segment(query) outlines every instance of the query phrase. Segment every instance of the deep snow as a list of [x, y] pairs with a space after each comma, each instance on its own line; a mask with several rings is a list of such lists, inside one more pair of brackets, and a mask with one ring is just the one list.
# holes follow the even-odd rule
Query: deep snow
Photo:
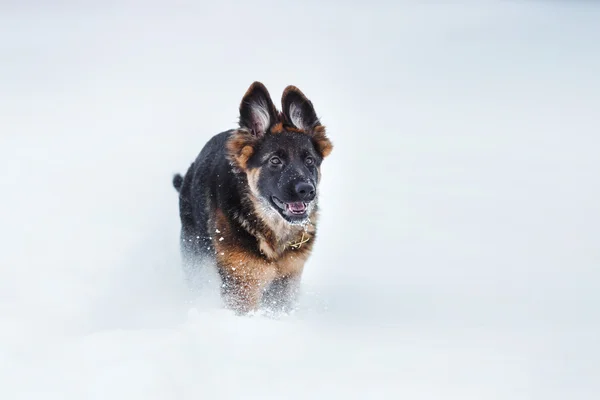
[[[600, 210], [600, 127], [598, 112], [600, 104], [600, 5], [589, 2], [475, 2], [450, 5], [432, 2], [305, 2], [297, 6], [263, 2], [238, 4], [229, 1], [204, 4], [113, 2], [85, 6], [75, 2], [1, 4], [0, 11], [0, 169], [1, 173], [0, 244], [0, 399], [130, 399], [273, 398], [541, 399], [597, 399], [600, 395]], [[299, 312], [286, 318], [237, 317], [220, 308], [216, 298], [188, 299], [179, 268], [177, 196], [170, 182], [173, 173], [184, 171], [210, 135], [235, 126], [240, 97], [253, 80], [263, 80], [277, 102], [285, 85], [296, 84], [312, 99], [336, 147], [323, 166], [320, 236], [306, 270]]]

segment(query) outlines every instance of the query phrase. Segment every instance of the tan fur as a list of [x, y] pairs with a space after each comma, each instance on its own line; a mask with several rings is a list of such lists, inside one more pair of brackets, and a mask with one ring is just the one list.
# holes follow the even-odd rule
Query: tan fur
[[[212, 242], [216, 252], [217, 267], [221, 270], [221, 275], [226, 275], [232, 288], [228, 294], [227, 305], [243, 313], [258, 309], [263, 290], [275, 280], [286, 277], [299, 277], [302, 273], [303, 268], [312, 248], [312, 241], [308, 242], [298, 249], [294, 249], [289, 246], [285, 246], [278, 252], [270, 250], [270, 254], [259, 254], [251, 252], [244, 248], [233, 231], [227, 218], [221, 210], [216, 210], [216, 216], [211, 225], [214, 232], [219, 231], [213, 238]], [[264, 238], [265, 245], [272, 246]]]
[[272, 134], [276, 134], [281, 133], [287, 131], [287, 132], [306, 133], [305, 131], [297, 128], [288, 124], [284, 125], [285, 121], [285, 117], [284, 117], [283, 113], [279, 113], [278, 116], [278, 122], [270, 128], [270, 133]]
[[257, 139], [250, 134], [242, 130], [237, 130], [227, 142], [226, 146], [228, 159], [232, 162], [239, 168], [243, 170], [246, 168], [247, 162], [254, 152], [254, 146], [257, 140]]
[[278, 134], [283, 132], [284, 131], [283, 124], [284, 123], [278, 122], [270, 128], [270, 133], [273, 134]]
[[290, 250], [286, 252], [282, 256], [277, 263], [277, 270], [279, 276], [289, 276], [298, 275], [302, 273], [304, 265], [310, 254], [309, 250], [298, 251], [300, 250]]
[[333, 144], [331, 142], [326, 136], [325, 127], [320, 125], [315, 127], [313, 135], [313, 141], [318, 150], [321, 154], [323, 158], [327, 157], [331, 152], [333, 148]]

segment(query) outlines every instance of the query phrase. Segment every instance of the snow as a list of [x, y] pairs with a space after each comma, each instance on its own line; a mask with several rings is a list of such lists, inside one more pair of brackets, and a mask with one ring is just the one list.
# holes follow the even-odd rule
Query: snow
[[[379, 2], [306, 2], [300, 7], [265, 1], [249, 3], [134, 2], [85, 4], [66, 1], [49, 4], [3, 3], [0, 7], [0, 188], [0, 399], [195, 399], [211, 396], [218, 398], [597, 399], [600, 395], [600, 282], [599, 77], [600, 5], [589, 2]], [[224, 309], [210, 284], [198, 299], [186, 294], [179, 264], [178, 198], [171, 182], [174, 172], [183, 174], [209, 136], [236, 125], [239, 100], [254, 79], [265, 83], [276, 103], [289, 83], [298, 86], [313, 102], [334, 143], [334, 152], [324, 163], [320, 200], [322, 217], [314, 252], [306, 267], [299, 311], [279, 319], [261, 314], [239, 318]]]

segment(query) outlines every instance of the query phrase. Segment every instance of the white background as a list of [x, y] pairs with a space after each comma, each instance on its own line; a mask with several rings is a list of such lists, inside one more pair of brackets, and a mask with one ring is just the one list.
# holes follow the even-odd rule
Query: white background
[[[274, 2], [97, 2], [1, 2], [0, 20], [0, 399], [31, 399], [372, 398], [409, 399], [597, 399], [600, 395], [600, 157], [600, 5], [591, 1], [501, 2], [311, 2]], [[188, 301], [179, 268], [177, 194], [170, 183], [173, 173], [184, 172], [211, 135], [236, 126], [239, 101], [253, 80], [265, 82], [277, 105], [286, 84], [298, 85], [313, 102], [336, 147], [322, 168], [320, 236], [306, 269], [300, 311], [286, 318], [236, 317], [219, 307], [215, 299]]]

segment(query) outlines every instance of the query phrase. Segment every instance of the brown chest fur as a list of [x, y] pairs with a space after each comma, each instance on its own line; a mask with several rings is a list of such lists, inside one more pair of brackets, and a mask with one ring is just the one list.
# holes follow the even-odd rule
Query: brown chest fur
[[237, 233], [228, 219], [221, 210], [216, 210], [215, 217], [209, 224], [212, 234], [212, 240], [216, 254], [217, 267], [221, 276], [237, 287], [232, 291], [237, 292], [238, 302], [237, 308], [247, 311], [257, 307], [262, 291], [273, 281], [284, 278], [298, 278], [301, 274], [312, 249], [315, 232], [314, 226], [310, 223], [307, 227], [295, 226], [288, 226], [278, 231], [254, 232], [256, 243], [250, 247]]

